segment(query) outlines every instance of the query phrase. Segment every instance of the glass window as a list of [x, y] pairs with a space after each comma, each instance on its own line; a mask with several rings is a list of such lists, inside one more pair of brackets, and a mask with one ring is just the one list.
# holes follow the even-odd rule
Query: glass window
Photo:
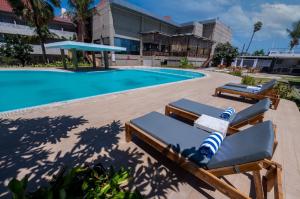
[[139, 55], [140, 53], [140, 43], [139, 41], [126, 39], [115, 37], [114, 42], [114, 44], [115, 46], [124, 47], [126, 48], [126, 51], [122, 52], [115, 52], [117, 53], [124, 54]]

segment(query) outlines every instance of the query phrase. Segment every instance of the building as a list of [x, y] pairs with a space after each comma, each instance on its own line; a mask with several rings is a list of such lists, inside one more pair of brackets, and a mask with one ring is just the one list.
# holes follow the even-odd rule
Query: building
[[174, 22], [169, 16], [161, 17], [155, 15], [143, 9], [122, 0], [102, 0], [95, 8], [95, 13], [92, 18], [92, 26], [91, 37], [93, 42], [124, 47], [128, 48], [126, 53], [120, 54], [111, 54], [112, 64], [119, 65], [141, 65], [159, 66], [163, 64], [174, 66], [179, 65], [180, 61], [183, 57], [187, 57], [190, 63], [196, 66], [201, 66], [208, 63], [213, 55], [214, 49], [217, 43], [231, 42], [231, 29], [222, 23], [218, 19], [214, 19], [203, 21], [194, 21], [181, 24]]
[[268, 54], [269, 55], [263, 56], [241, 56], [235, 60], [232, 64], [234, 66], [246, 67], [251, 68], [255, 68], [263, 72], [277, 73], [281, 74], [296, 75], [300, 75], [300, 51], [294, 50], [295, 51], [291, 51], [288, 49], [271, 49]]
[[[35, 34], [33, 28], [28, 26], [26, 22], [15, 16], [9, 3], [5, 0], [0, 0], [0, 42], [3, 42], [5, 35], [17, 34], [27, 36], [32, 36]], [[62, 16], [56, 17], [54, 19], [49, 25], [49, 30], [57, 36], [53, 39], [48, 39], [47, 42], [51, 42], [55, 41], [72, 39], [76, 33], [76, 28], [69, 18], [63, 15], [64, 14], [62, 11]], [[35, 60], [42, 60], [42, 51], [39, 43], [32, 43], [33, 48], [34, 52], [32, 53]], [[59, 59], [60, 52], [59, 49], [46, 49], [47, 54], [49, 58], [55, 59], [55, 58]]]

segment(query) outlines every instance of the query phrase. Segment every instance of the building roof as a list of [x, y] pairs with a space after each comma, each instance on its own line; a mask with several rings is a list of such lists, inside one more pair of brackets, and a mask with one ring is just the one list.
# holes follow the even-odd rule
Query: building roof
[[[166, 23], [174, 26], [178, 27], [182, 26], [180, 24], [175, 22], [171, 20], [168, 20], [163, 17], [161, 17], [150, 12], [140, 7], [130, 3], [123, 0], [108, 0], [109, 3], [113, 5], [115, 5], [126, 8], [130, 10], [132, 10], [139, 13], [143, 14], [158, 20], [162, 21]], [[101, 4], [102, 1], [105, 1], [103, 0], [101, 0], [99, 4]]]
[[[11, 6], [8, 2], [7, 0], [0, 0], [0, 11], [12, 13], [13, 11], [12, 7]], [[73, 23], [70, 18], [67, 17], [55, 16], [53, 20], [55, 22], [66, 23], [70, 23], [74, 24]]]
[[49, 43], [45, 45], [46, 48], [50, 48], [69, 49], [74, 49], [84, 51], [126, 51], [126, 48], [122, 47], [111, 46], [107, 45], [102, 45], [98, 44], [81, 42], [69, 41], [63, 41], [59, 42]]
[[0, 0], [0, 11], [11, 12], [12, 12], [12, 8], [8, 2], [6, 1], [8, 0]]

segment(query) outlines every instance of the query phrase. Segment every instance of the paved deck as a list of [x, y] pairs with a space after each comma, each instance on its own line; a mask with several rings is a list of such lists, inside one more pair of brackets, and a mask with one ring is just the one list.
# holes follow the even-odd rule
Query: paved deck
[[[238, 111], [250, 105], [249, 104], [229, 99], [212, 96], [214, 88], [228, 82], [240, 82], [239, 78], [225, 74], [208, 72], [208, 77], [191, 81], [175, 84], [98, 97], [53, 107], [46, 107], [31, 111], [23, 112], [0, 118], [0, 194], [7, 190], [3, 187], [11, 177], [21, 177], [28, 173], [31, 173], [30, 186], [35, 182], [41, 184], [60, 167], [62, 163], [69, 165], [81, 164], [85, 162], [99, 161], [107, 165], [119, 166], [120, 164], [133, 168], [134, 184], [148, 198], [225, 198], [222, 194], [212, 189], [182, 170], [142, 142], [136, 139], [130, 143], [126, 143], [124, 137], [124, 122], [154, 110], [162, 112], [165, 104], [183, 97], [220, 107], [234, 106]], [[286, 198], [299, 198], [300, 192], [299, 184], [300, 180], [300, 132], [300, 114], [295, 104], [289, 101], [282, 100], [277, 110], [269, 110], [266, 117], [278, 125], [278, 134], [279, 144], [273, 159], [282, 164], [283, 168], [283, 190]], [[254, 187], [249, 174], [229, 176], [225, 179], [254, 198]], [[38, 180], [43, 174], [43, 180]], [[270, 194], [270, 199], [274, 195]]]

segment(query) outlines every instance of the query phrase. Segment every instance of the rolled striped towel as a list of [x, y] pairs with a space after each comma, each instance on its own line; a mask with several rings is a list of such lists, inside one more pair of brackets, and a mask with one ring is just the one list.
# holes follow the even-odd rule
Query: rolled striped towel
[[218, 150], [221, 145], [222, 142], [224, 138], [223, 134], [218, 132], [213, 132], [204, 140], [199, 149], [200, 153], [202, 157], [202, 159], [201, 163], [208, 163], [208, 162]]
[[230, 120], [231, 116], [235, 113], [235, 109], [231, 107], [227, 108], [222, 114], [221, 112], [220, 118], [224, 119], [228, 121]]
[[257, 86], [247, 86], [247, 90], [248, 89], [252, 90], [252, 92], [259, 92], [261, 89], [261, 87]]

